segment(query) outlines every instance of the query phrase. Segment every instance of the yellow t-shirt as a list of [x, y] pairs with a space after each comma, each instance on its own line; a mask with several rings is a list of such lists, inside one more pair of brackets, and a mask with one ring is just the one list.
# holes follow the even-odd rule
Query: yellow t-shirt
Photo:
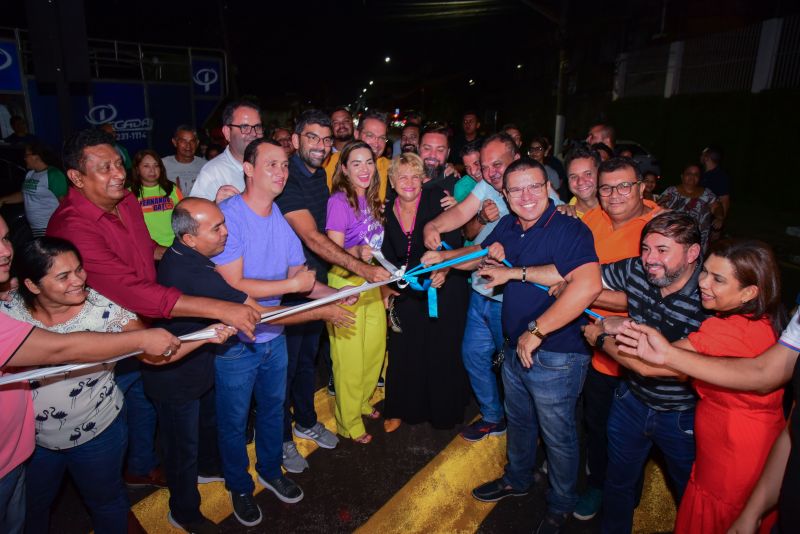
[[[577, 205], [577, 197], [573, 196], [569, 202], [568, 201], [568, 205], [573, 206]], [[576, 213], [579, 219], [583, 219], [583, 215], [586, 213], [576, 209]]]

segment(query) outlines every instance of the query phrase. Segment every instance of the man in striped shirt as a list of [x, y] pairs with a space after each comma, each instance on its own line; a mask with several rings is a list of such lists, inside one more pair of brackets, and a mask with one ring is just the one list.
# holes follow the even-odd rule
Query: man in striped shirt
[[[645, 376], [649, 371], [634, 358], [619, 352], [613, 338], [625, 317], [607, 317], [603, 322], [586, 328], [586, 336], [590, 343], [612, 357], [624, 368], [623, 377], [614, 397], [608, 421], [608, 464], [603, 495], [603, 513], [602, 532], [630, 532], [637, 498], [637, 484], [654, 443], [664, 454], [668, 474], [679, 500], [688, 481], [695, 454], [694, 431], [694, 412], [696, 397], [690, 383], [680, 376]], [[696, 222], [689, 214], [668, 211], [655, 217], [642, 229], [641, 255], [602, 266], [605, 289], [626, 293], [629, 318], [657, 327], [672, 343], [685, 338], [689, 333], [697, 330], [707, 315], [701, 306], [698, 285], [701, 262], [700, 235]], [[610, 296], [604, 292], [595, 304]]]

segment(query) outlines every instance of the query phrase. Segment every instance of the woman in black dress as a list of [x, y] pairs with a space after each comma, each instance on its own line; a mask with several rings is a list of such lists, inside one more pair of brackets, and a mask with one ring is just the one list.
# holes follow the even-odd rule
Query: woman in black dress
[[[431, 285], [437, 288], [438, 318], [428, 317], [428, 292], [392, 286], [398, 294], [393, 298], [392, 315], [402, 332], [390, 331], [388, 344], [389, 364], [387, 368], [384, 413], [387, 433], [396, 430], [401, 420], [412, 425], [427, 421], [437, 428], [450, 428], [463, 422], [464, 409], [468, 399], [468, 383], [461, 356], [461, 343], [464, 332], [469, 293], [466, 272], [453, 270], [431, 273]], [[405, 266], [407, 270], [417, 266], [426, 250], [423, 241], [423, 226], [442, 212], [440, 201], [447, 193], [439, 187], [422, 188], [425, 177], [423, 162], [415, 153], [404, 153], [394, 160], [389, 171], [390, 182], [398, 196], [385, 207], [385, 231], [382, 252], [388, 261], [399, 267]], [[461, 246], [462, 238], [458, 231], [442, 234], [442, 239], [455, 249]], [[421, 275], [420, 283], [429, 275]]]

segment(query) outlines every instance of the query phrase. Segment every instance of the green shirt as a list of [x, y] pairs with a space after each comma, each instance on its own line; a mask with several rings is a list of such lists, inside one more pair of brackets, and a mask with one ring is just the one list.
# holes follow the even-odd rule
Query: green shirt
[[157, 185], [150, 187], [143, 186], [138, 200], [142, 209], [145, 222], [151, 237], [158, 244], [165, 247], [171, 246], [174, 239], [174, 235], [171, 224], [171, 217], [174, 207], [183, 197], [178, 187], [173, 187], [171, 194], [167, 197], [164, 190]]
[[457, 202], [462, 202], [470, 193], [474, 187], [478, 183], [470, 175], [465, 175], [457, 182], [454, 188], [454, 193], [453, 195]]

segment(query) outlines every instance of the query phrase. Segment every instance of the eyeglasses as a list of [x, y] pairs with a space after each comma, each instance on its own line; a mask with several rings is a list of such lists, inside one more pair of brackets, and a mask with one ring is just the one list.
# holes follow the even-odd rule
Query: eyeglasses
[[529, 191], [533, 195], [537, 196], [541, 195], [545, 192], [546, 188], [547, 182], [543, 182], [541, 183], [535, 183], [520, 187], [508, 188], [507, 187], [506, 191], [511, 198], [518, 198], [522, 197], [524, 191]]
[[388, 142], [388, 137], [384, 135], [385, 136], [378, 136], [371, 132], [367, 131], [363, 131], [362, 130], [361, 135], [362, 140], [366, 140], [368, 142], [373, 140], [374, 139], [378, 139], [384, 142]]
[[238, 127], [242, 135], [247, 135], [254, 131], [256, 135], [262, 135], [264, 131], [264, 128], [262, 124], [251, 125], [247, 124], [228, 124], [229, 127]]
[[333, 145], [334, 139], [332, 136], [321, 137], [313, 133], [308, 132], [301, 135], [307, 139], [309, 143], [313, 145], [318, 145], [321, 141], [325, 146], [329, 147]]
[[603, 185], [598, 187], [598, 191], [599, 195], [603, 197], [610, 197], [615, 189], [619, 194], [623, 196], [627, 196], [631, 193], [633, 186], [637, 185], [641, 183], [641, 181], [636, 181], [634, 182], [622, 182], [616, 185], [617, 186]]

